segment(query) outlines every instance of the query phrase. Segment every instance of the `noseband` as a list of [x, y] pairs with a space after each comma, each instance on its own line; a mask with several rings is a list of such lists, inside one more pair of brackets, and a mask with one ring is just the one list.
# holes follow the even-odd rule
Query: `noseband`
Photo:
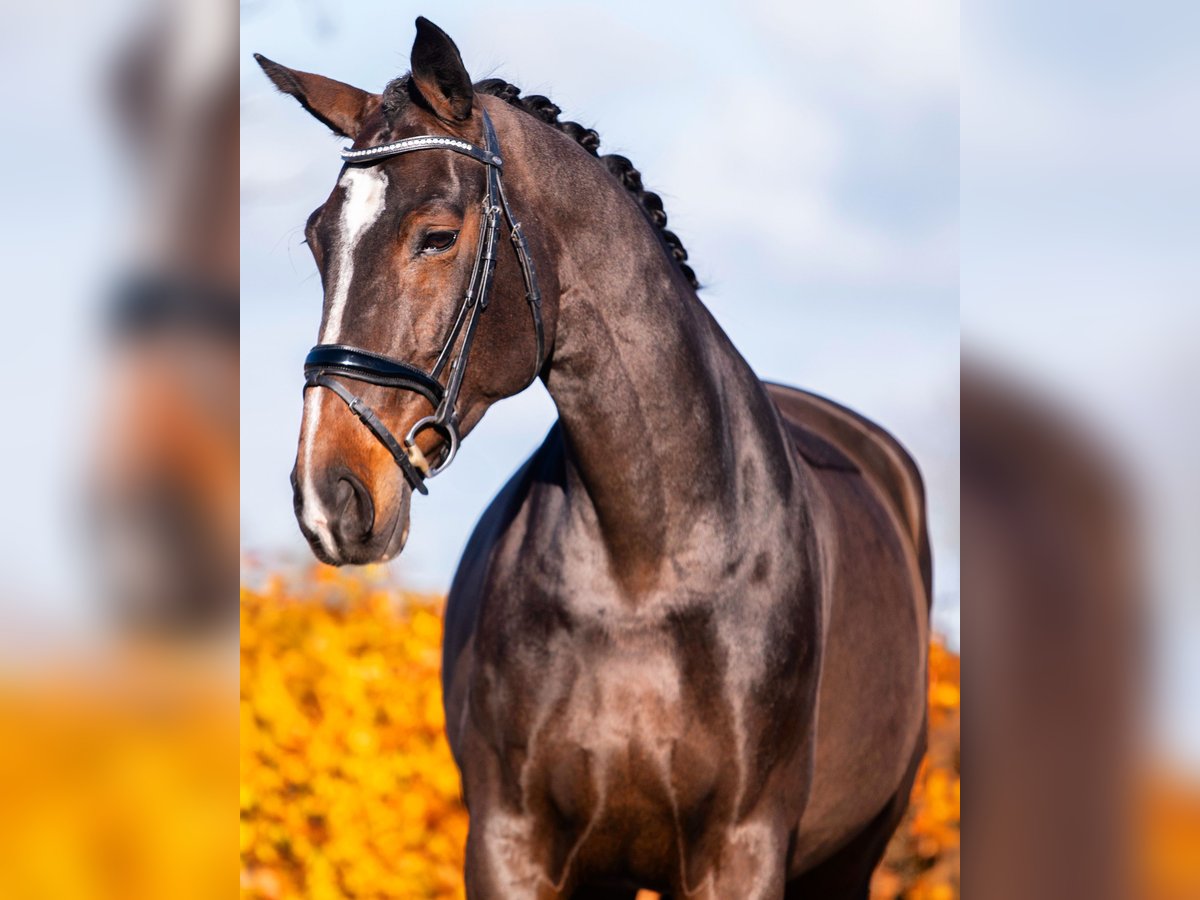
[[[456, 404], [480, 314], [488, 307], [495, 268], [500, 214], [506, 219], [523, 278], [534, 325], [536, 344], [535, 366], [527, 386], [537, 378], [543, 364], [544, 340], [539, 291], [527, 241], [509, 206], [499, 174], [503, 164], [496, 134], [486, 110], [482, 114], [485, 147], [481, 148], [450, 136], [424, 135], [359, 150], [345, 149], [340, 156], [349, 164], [370, 164], [405, 153], [427, 150], [449, 150], [469, 157], [487, 166], [487, 181], [483, 207], [483, 223], [470, 278], [450, 333], [430, 371], [356, 347], [339, 344], [319, 344], [311, 349], [304, 363], [305, 387], [324, 387], [336, 394], [389, 451], [414, 489], [425, 495], [429, 492], [424, 482], [445, 470], [457, 454], [459, 440]], [[400, 442], [375, 412], [334, 376], [421, 394], [434, 408], [433, 414], [417, 420]], [[438, 463], [431, 465], [414, 441], [417, 435], [428, 428], [441, 433], [447, 445]], [[449, 371], [444, 387], [439, 379], [444, 371]], [[457, 353], [451, 353], [461, 334]]]

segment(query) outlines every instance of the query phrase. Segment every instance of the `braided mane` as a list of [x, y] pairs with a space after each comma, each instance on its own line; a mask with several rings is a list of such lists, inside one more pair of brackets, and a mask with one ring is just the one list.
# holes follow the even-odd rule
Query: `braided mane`
[[[688, 254], [678, 236], [666, 227], [667, 219], [660, 196], [644, 187], [641, 174], [627, 157], [617, 154], [599, 154], [600, 138], [597, 132], [572, 121], [559, 121], [561, 109], [544, 95], [521, 96], [519, 88], [496, 77], [474, 84], [475, 91], [496, 97], [551, 126], [571, 138], [600, 161], [637, 201], [646, 218], [656, 229], [668, 254], [694, 289], [699, 289], [700, 285], [692, 268], [687, 264]], [[384, 111], [390, 116], [397, 114], [412, 98], [414, 91], [408, 75], [389, 82], [382, 95]]]
[[687, 264], [688, 254], [679, 237], [666, 227], [667, 218], [660, 195], [644, 188], [641, 174], [627, 157], [617, 154], [599, 154], [600, 138], [597, 132], [572, 121], [560, 121], [561, 109], [548, 98], [542, 95], [521, 96], [519, 88], [496, 77], [474, 84], [475, 91], [500, 98], [509, 104], [528, 113], [570, 137], [591, 154], [598, 158], [636, 200], [649, 222], [655, 226], [669, 255], [694, 289], [701, 287], [692, 268]]

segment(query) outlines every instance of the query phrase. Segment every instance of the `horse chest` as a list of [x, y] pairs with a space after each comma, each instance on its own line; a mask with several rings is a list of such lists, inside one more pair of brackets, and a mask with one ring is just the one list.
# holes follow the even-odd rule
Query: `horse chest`
[[[506, 749], [502, 771], [527, 808], [541, 808], [568, 829], [598, 828], [604, 822], [658, 822], [663, 833], [740, 805], [746, 792], [761, 784], [752, 749], [761, 742], [765, 705], [757, 691], [770, 654], [738, 653], [738, 645], [762, 648], [763, 622], [724, 622], [708, 606], [673, 611], [647, 627], [618, 627], [599, 619], [582, 622], [542, 614], [556, 622], [531, 643], [514, 636], [503, 644], [504, 653], [485, 664], [481, 695], [491, 699], [489, 713], [476, 721], [491, 734], [488, 743]], [[771, 702], [792, 692], [788, 685], [778, 685]], [[795, 672], [794, 684], [804, 683], [803, 673]]]
[[541, 683], [522, 685], [536, 697], [531, 716], [522, 723], [509, 719], [508, 726], [514, 732], [524, 726], [524, 735], [512, 734], [514, 745], [524, 748], [512, 773], [531, 808], [544, 808], [550, 817], [578, 830], [613, 821], [656, 821], [668, 829], [676, 809], [687, 815], [713, 791], [721, 776], [721, 754], [728, 751], [731, 735], [725, 717], [710, 715], [688, 676], [689, 663], [672, 651], [668, 642], [648, 637], [641, 640], [626, 640], [619, 651], [605, 645], [571, 653], [571, 658], [552, 661]]

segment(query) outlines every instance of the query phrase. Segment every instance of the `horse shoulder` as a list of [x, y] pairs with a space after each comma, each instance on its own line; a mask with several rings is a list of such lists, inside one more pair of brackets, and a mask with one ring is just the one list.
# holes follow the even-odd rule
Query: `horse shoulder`
[[453, 723], [457, 722], [466, 680], [458, 676], [470, 663], [469, 649], [486, 592], [486, 585], [494, 556], [536, 483], [554, 468], [563, 451], [560, 425], [556, 422], [541, 445], [514, 474], [491, 502], [477, 523], [465, 547], [449, 591], [444, 617], [443, 660], [442, 672], [443, 694], [452, 746], [457, 742]]

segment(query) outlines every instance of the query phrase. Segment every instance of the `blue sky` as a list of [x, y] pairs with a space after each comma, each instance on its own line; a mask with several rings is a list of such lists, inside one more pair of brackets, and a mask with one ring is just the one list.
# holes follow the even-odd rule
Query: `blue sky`
[[962, 312], [964, 353], [985, 356], [1085, 425], [1125, 477], [1135, 509], [1149, 598], [1147, 624], [1153, 643], [1148, 655], [1155, 724], [1175, 756], [1200, 773], [1200, 568], [1200, 481], [1195, 464], [1200, 452], [1198, 411], [1200, 294], [1196, 249], [1200, 242], [1200, 57], [1194, 52], [1200, 7], [1175, 0], [1148, 4], [1048, 4], [1026, 0], [973, 4], [962, 25], [962, 124]]
[[[250, 57], [252, 52], [374, 90], [407, 69], [415, 14], [428, 14], [454, 38], [474, 79], [500, 74], [530, 93], [546, 93], [572, 118], [599, 130], [604, 151], [627, 154], [659, 193], [705, 287], [701, 296], [761, 376], [811, 388], [857, 408], [894, 431], [912, 449], [929, 482], [941, 622], [953, 632], [957, 609], [958, 133], [958, 21], [956, 4], [923, 1], [886, 4], [858, 1], [829, 5], [564, 3], [457, 4], [434, 9], [395, 3], [265, 3], [242, 6], [242, 530], [247, 552], [303, 560], [307, 552], [292, 518], [289, 483], [301, 409], [301, 360], [315, 338], [321, 303], [319, 283], [299, 230], [308, 213], [326, 197], [339, 171], [336, 140], [289, 99], [275, 94]], [[498, 487], [542, 438], [555, 412], [539, 385], [491, 410], [430, 497], [416, 500], [409, 546], [393, 567], [398, 578], [422, 588], [445, 588], [473, 522]]]

